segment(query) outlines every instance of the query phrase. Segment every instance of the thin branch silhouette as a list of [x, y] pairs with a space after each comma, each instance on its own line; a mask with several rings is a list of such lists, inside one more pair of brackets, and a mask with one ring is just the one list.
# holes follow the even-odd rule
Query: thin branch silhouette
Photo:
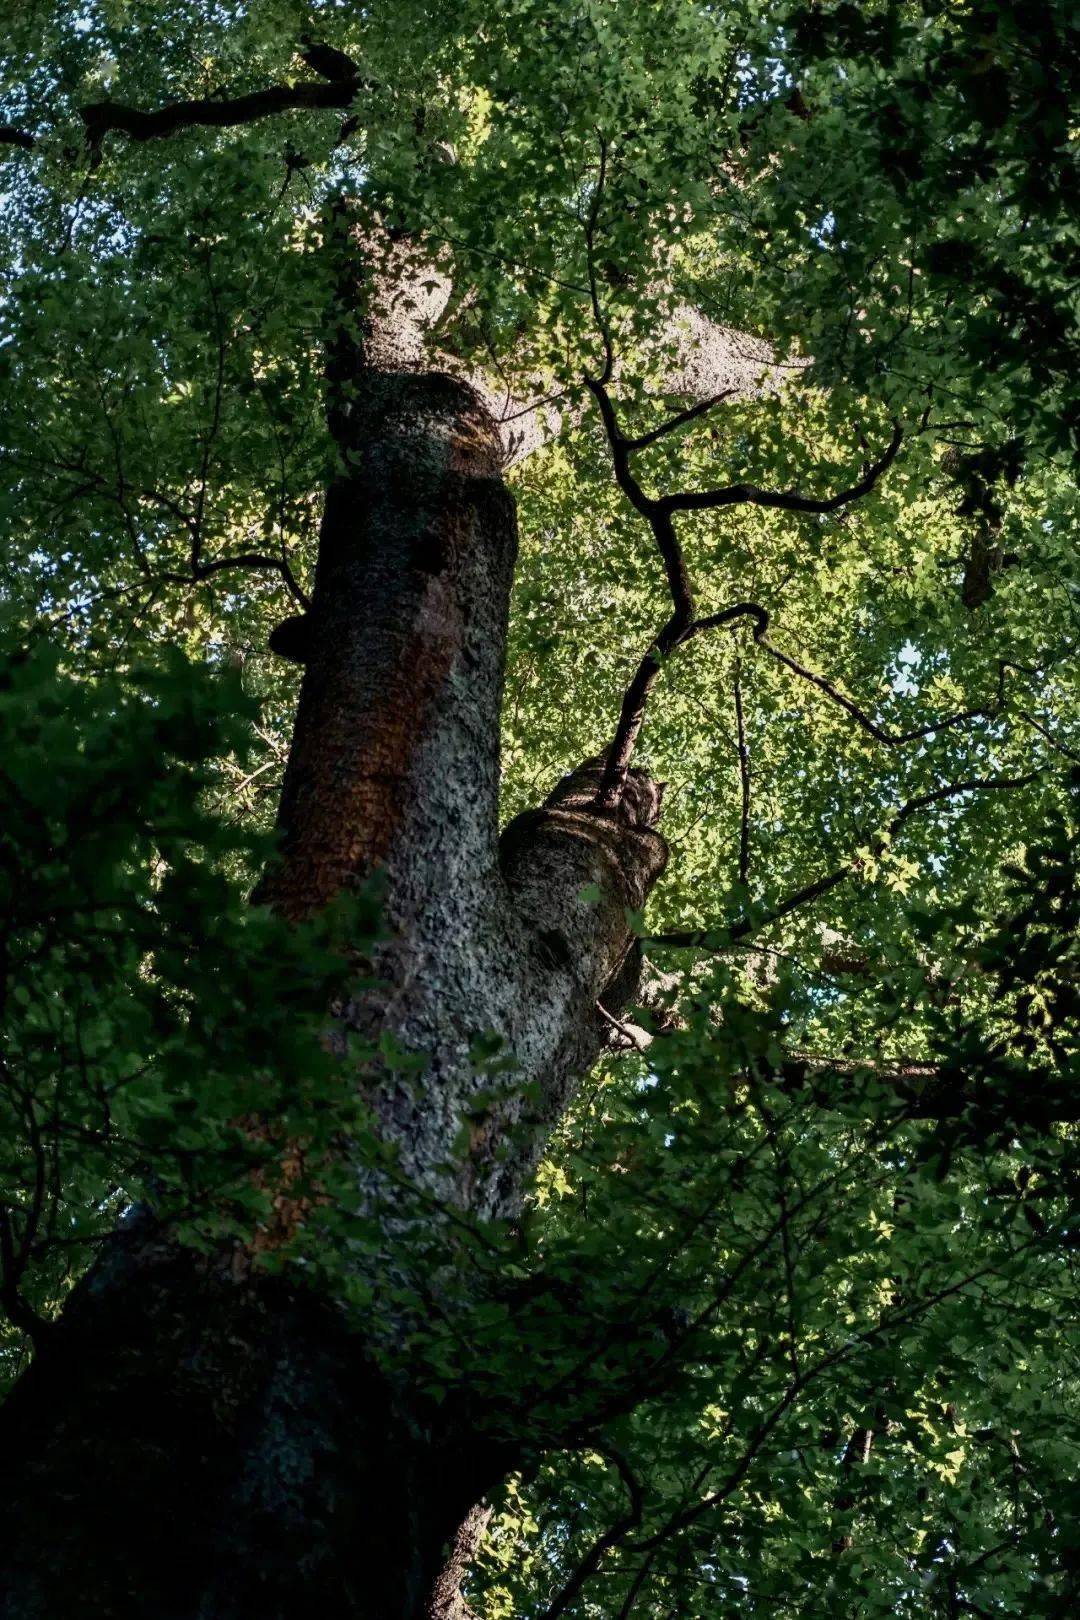
[[[704, 929], [678, 930], [644, 936], [642, 943], [700, 949], [724, 948], [754, 935], [814, 901], [857, 874], [866, 858], [857, 854], [840, 867], [790, 894], [773, 906], [760, 913], [749, 913]], [[1031, 784], [1044, 773], [1035, 769], [1016, 777], [979, 778], [950, 783], [915, 797], [905, 803], [890, 821], [885, 833], [870, 846], [871, 858], [878, 859], [895, 835], [910, 817], [935, 804], [971, 793], [1015, 790]]]

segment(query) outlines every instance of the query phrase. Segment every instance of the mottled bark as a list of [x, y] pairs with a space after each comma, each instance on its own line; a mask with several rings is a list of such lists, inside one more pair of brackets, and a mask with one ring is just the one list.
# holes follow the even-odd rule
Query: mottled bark
[[[601, 814], [594, 801], [604, 762], [588, 761], [498, 837], [499, 707], [516, 533], [495, 424], [469, 385], [436, 373], [360, 373], [348, 418], [348, 462], [328, 493], [312, 610], [285, 638], [306, 665], [281, 808], [283, 855], [263, 894], [291, 918], [309, 915], [374, 868], [384, 873], [388, 935], [377, 964], [382, 985], [340, 1010], [340, 1032], [389, 1033], [424, 1059], [407, 1086], [396, 1073], [342, 1071], [345, 1082], [364, 1085], [382, 1133], [427, 1201], [485, 1219], [516, 1214], [541, 1147], [608, 1035], [598, 1001], [617, 1013], [635, 985], [635, 943], [625, 911], [641, 906], [665, 861], [656, 785], [633, 771], [617, 811]], [[474, 1506], [516, 1460], [514, 1444], [488, 1440], [484, 1415], [454, 1400], [426, 1404], [405, 1373], [389, 1380], [360, 1326], [292, 1279], [267, 1279], [235, 1251], [200, 1259], [145, 1223], [119, 1235], [82, 1285], [0, 1420], [0, 1450], [8, 1510], [0, 1530], [3, 1620], [71, 1614], [169, 1620], [295, 1620], [315, 1614], [381, 1620], [467, 1620], [459, 1583], [482, 1523]], [[471, 1056], [478, 1037], [495, 1035], [513, 1060], [500, 1095], [477, 1106], [477, 1092], [492, 1085]], [[357, 1163], [391, 1242], [416, 1206]]]
[[478, 1620], [475, 1614], [462, 1595], [462, 1585], [469, 1567], [481, 1544], [491, 1516], [491, 1509], [477, 1503], [469, 1512], [460, 1525], [450, 1546], [446, 1560], [434, 1583], [429, 1596], [427, 1620]]
[[[656, 788], [637, 773], [617, 814], [601, 815], [594, 805], [600, 762], [587, 764], [556, 788], [545, 805], [498, 833], [499, 714], [508, 606], [516, 541], [512, 501], [501, 481], [495, 426], [468, 385], [437, 374], [373, 375], [349, 431], [363, 447], [358, 466], [330, 492], [310, 621], [310, 647], [282, 800], [283, 860], [264, 892], [289, 915], [300, 916], [327, 903], [355, 875], [380, 869], [386, 884], [386, 917], [392, 936], [376, 963], [388, 990], [369, 994], [343, 1011], [342, 1026], [368, 1034], [385, 1030], [428, 1060], [425, 1080], [373, 1077], [370, 1096], [405, 1168], [427, 1192], [484, 1218], [514, 1213], [538, 1144], [565, 1107], [572, 1084], [598, 1053], [603, 1034], [596, 1003], [633, 944], [625, 912], [642, 904], [665, 859]], [[504, 1083], [505, 1100], [472, 1122], [470, 1151], [448, 1172], [446, 1158], [476, 1091], [491, 1087], [472, 1059], [478, 1039], [494, 1035], [515, 1062]], [[532, 1147], [509, 1159], [499, 1152], [507, 1128], [521, 1121], [523, 1091], [541, 1093], [531, 1111]]]
[[[485, 369], [477, 369], [475, 358], [477, 308], [469, 292], [456, 297], [446, 254], [421, 234], [398, 231], [389, 236], [354, 200], [340, 206], [337, 222], [349, 236], [353, 251], [345, 259], [354, 272], [359, 254], [365, 261], [363, 288], [357, 289], [369, 313], [365, 362], [382, 373], [439, 369], [468, 383], [496, 427], [504, 469], [522, 462], [580, 419], [581, 407], [568, 402], [567, 389], [549, 374], [522, 372], [515, 353], [488, 349]], [[792, 372], [810, 363], [796, 358], [779, 364], [773, 347], [761, 339], [719, 324], [685, 303], [674, 303], [658, 321], [639, 359], [648, 373], [651, 393], [690, 400], [687, 421], [724, 399], [747, 399], [776, 391]], [[617, 388], [624, 366], [616, 355], [610, 381]], [[663, 297], [662, 279], [650, 291]], [[358, 307], [356, 295], [346, 300], [350, 309]]]
[[[439, 894], [445, 910], [456, 910], [492, 861], [498, 787], [498, 722], [507, 611], [516, 549], [513, 503], [499, 476], [498, 443], [485, 413], [466, 388], [438, 374], [368, 374], [354, 409], [357, 465], [328, 491], [312, 605], [307, 619], [306, 667], [280, 811], [284, 840], [282, 865], [266, 886], [265, 897], [295, 918], [325, 906], [355, 873], [381, 866], [388, 874], [394, 925], [405, 931], [417, 924]], [[424, 851], [422, 871], [413, 857]]]

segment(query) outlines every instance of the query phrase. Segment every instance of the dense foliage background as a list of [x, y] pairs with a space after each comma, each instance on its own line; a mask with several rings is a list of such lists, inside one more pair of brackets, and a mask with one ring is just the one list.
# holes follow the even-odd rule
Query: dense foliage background
[[[607, 329], [622, 420], [642, 433], [665, 419], [654, 336], [683, 304], [771, 343], [780, 368], [763, 394], [726, 401], [637, 457], [642, 484], [660, 493], [737, 482], [820, 495], [852, 486], [902, 425], [901, 454], [867, 496], [828, 515], [743, 505], [685, 516], [679, 532], [704, 613], [751, 600], [770, 615], [765, 645], [745, 618], [673, 654], [652, 697], [637, 760], [668, 782], [663, 821], [674, 859], [640, 926], [660, 990], [584, 1088], [546, 1162], [520, 1229], [451, 1235], [432, 1214], [433, 1263], [468, 1278], [460, 1313], [432, 1313], [401, 1354], [438, 1399], [475, 1389], [529, 1445], [532, 1462], [499, 1498], [472, 1599], [481, 1616], [1066, 1616], [1080, 1595], [1076, 1332], [1076, 707], [1077, 27], [1062, 5], [701, 3], [697, 0], [331, 4], [17, 0], [0, 64], [0, 442], [4, 536], [0, 880], [5, 898], [0, 1096], [6, 1366], [14, 1376], [102, 1237], [135, 1200], [170, 1210], [201, 1243], [269, 1217], [275, 1143], [361, 1129], [318, 1040], [320, 1012], [338, 987], [343, 930], [362, 974], [378, 898], [298, 935], [247, 902], [266, 856], [297, 682], [266, 640], [311, 586], [322, 490], [335, 458], [323, 421], [322, 345], [334, 282], [332, 200], [344, 193], [422, 239], [456, 284], [439, 340], [520, 398], [557, 397], [564, 430], [511, 474], [523, 526], [504, 710], [505, 807], [513, 814], [611, 737], [624, 685], [669, 610], [651, 533], [618, 490], [585, 376], [599, 372]], [[339, 76], [311, 42], [349, 55], [341, 102], [147, 138], [99, 105], [147, 110]], [[350, 1248], [371, 1238], [340, 1188], [293, 1254], [362, 1311], [380, 1304], [351, 1283]]]

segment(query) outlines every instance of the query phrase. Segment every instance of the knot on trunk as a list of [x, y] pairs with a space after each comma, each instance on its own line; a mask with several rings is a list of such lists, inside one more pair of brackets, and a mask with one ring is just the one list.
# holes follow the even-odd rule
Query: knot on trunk
[[626, 911], [639, 909], [667, 863], [667, 844], [655, 826], [663, 790], [642, 771], [631, 771], [622, 801], [613, 813], [600, 810], [595, 796], [604, 769], [603, 757], [591, 759], [561, 781], [542, 807], [521, 814], [505, 829], [499, 846], [502, 871], [520, 917], [534, 931], [538, 953], [554, 967], [572, 964], [577, 977], [597, 995], [619, 969], [634, 939]]
[[667, 843], [656, 828], [664, 789], [641, 770], [630, 770], [622, 799], [614, 812], [599, 809], [595, 799], [604, 768], [603, 755], [589, 760], [565, 777], [539, 808], [522, 813], [507, 826], [500, 842], [500, 861], [509, 886], [523, 899], [530, 897], [548, 905], [560, 895], [567, 899], [584, 885], [599, 887], [602, 897], [621, 907], [639, 908], [668, 861]]
[[545, 802], [547, 806], [581, 812], [627, 827], [654, 829], [659, 822], [665, 784], [654, 781], [643, 769], [629, 768], [618, 806], [613, 810], [602, 810], [599, 804], [600, 789], [607, 765], [607, 754], [603, 753], [587, 760], [574, 771], [566, 776]]

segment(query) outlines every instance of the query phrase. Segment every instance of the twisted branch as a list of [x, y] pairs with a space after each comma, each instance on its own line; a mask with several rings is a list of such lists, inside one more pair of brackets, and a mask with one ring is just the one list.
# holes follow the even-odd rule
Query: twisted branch
[[[593, 305], [605, 345], [605, 363], [601, 376], [585, 380], [595, 399], [610, 448], [616, 483], [636, 511], [649, 523], [664, 569], [674, 609], [640, 663], [625, 692], [597, 801], [599, 809], [613, 814], [621, 799], [631, 758], [643, 723], [648, 698], [666, 656], [692, 637], [747, 613], [758, 620], [755, 637], [774, 657], [827, 692], [884, 741], [907, 741], [941, 727], [931, 726], [903, 738], [890, 739], [829, 683], [762, 641], [768, 628], [768, 614], [755, 604], [745, 604], [696, 620], [691, 580], [672, 518], [676, 512], [713, 509], [734, 504], [749, 503], [805, 513], [829, 513], [869, 493], [898, 455], [903, 430], [897, 422], [888, 448], [855, 485], [828, 497], [807, 497], [795, 491], [767, 491], [743, 482], [710, 491], [680, 492], [657, 498], [647, 494], [631, 468], [631, 455], [701, 414], [724, 395], [680, 413], [650, 433], [632, 439], [623, 434], [607, 385], [613, 364], [610, 336], [599, 306], [593, 262], [595, 207], [586, 230]], [[599, 189], [603, 182], [605, 151], [602, 145]], [[951, 725], [970, 715], [954, 717]]]
[[[763, 638], [769, 622], [763, 610], [750, 603], [697, 621], [692, 584], [673, 520], [677, 512], [711, 510], [737, 504], [752, 504], [809, 514], [829, 514], [868, 494], [897, 457], [904, 433], [895, 421], [891, 441], [882, 456], [850, 487], [825, 497], [806, 496], [797, 491], [767, 491], [744, 481], [707, 491], [681, 491], [659, 497], [649, 496], [632, 470], [631, 456], [695, 420], [734, 391], [716, 394], [675, 414], [657, 428], [632, 438], [622, 431], [609, 388], [615, 365], [612, 333], [600, 300], [596, 270], [596, 237], [607, 174], [608, 146], [602, 131], [597, 131], [599, 158], [597, 177], [584, 227], [588, 281], [593, 317], [603, 345], [604, 362], [599, 374], [583, 379], [595, 400], [609, 446], [616, 483], [631, 505], [648, 523], [662, 561], [673, 611], [644, 655], [624, 695], [615, 735], [608, 752], [596, 800], [598, 810], [613, 815], [621, 801], [636, 740], [644, 721], [646, 705], [664, 659], [690, 637], [747, 612], [758, 617], [757, 640]], [[849, 706], [829, 685], [775, 651], [775, 655]]]
[[706, 632], [732, 624], [742, 617], [754, 620], [753, 639], [771, 658], [815, 687], [847, 712], [863, 730], [887, 747], [899, 747], [978, 718], [994, 718], [1004, 706], [1006, 673], [1020, 667], [1006, 660], [999, 661], [997, 683], [993, 699], [899, 732], [890, 732], [825, 677], [802, 664], [766, 639], [771, 617], [765, 608], [754, 602], [740, 602], [699, 620], [692, 616], [692, 600], [688, 595], [690, 618], [687, 624], [684, 610], [677, 609], [646, 652], [625, 691], [598, 804], [609, 812], [618, 805], [634, 748], [644, 722], [647, 700], [665, 660], [676, 648]]

